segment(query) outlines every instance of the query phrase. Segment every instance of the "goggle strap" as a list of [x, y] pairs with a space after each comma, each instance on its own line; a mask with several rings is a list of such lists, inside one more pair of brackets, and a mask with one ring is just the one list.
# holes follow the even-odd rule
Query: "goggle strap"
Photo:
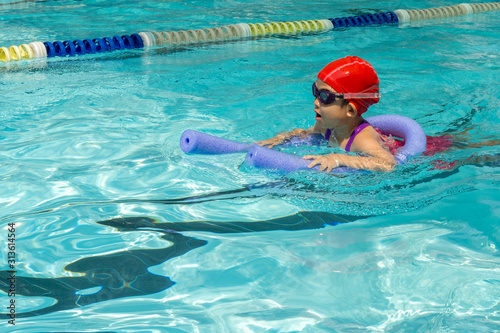
[[344, 99], [359, 99], [376, 98], [380, 98], [382, 94], [378, 93], [340, 93], [342, 94], [338, 94]]

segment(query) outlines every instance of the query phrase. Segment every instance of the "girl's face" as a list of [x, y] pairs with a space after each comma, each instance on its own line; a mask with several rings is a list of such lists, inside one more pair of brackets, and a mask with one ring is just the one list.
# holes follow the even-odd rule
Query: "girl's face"
[[[321, 128], [328, 129], [336, 128], [346, 124], [349, 119], [349, 114], [350, 110], [349, 105], [344, 103], [344, 100], [338, 99], [329, 104], [323, 104], [317, 97], [314, 102], [316, 117], [315, 118], [316, 122]], [[329, 91], [333, 93], [338, 93], [321, 79], [317, 79], [315, 83], [318, 90], [325, 90]]]

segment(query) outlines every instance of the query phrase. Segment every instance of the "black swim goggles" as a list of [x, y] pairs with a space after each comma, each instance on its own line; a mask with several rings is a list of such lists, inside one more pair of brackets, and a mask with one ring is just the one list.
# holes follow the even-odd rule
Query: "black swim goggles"
[[312, 92], [314, 97], [319, 99], [322, 104], [329, 104], [333, 103], [337, 99], [353, 99], [374, 98], [380, 98], [381, 95], [378, 93], [336, 93], [326, 90], [318, 90], [318, 89], [315, 83], [313, 83], [312, 88]]

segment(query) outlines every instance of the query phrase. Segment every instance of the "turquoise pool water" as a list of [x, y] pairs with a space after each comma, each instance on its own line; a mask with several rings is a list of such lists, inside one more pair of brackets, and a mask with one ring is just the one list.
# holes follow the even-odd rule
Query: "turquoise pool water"
[[[16, 223], [16, 326], [11, 326], [3, 313], [0, 327], [7, 332], [341, 332], [492, 331], [500, 329], [499, 198], [498, 146], [480, 143], [499, 139], [499, 12], [466, 17], [415, 24], [409, 27], [386, 26], [340, 29], [333, 32], [184, 47], [173, 51], [165, 49], [125, 51], [99, 56], [0, 64], [0, 213], [2, 254], [1, 289], [7, 284], [8, 223]], [[221, 156], [186, 155], [178, 148], [182, 131], [193, 129], [244, 143], [267, 138], [282, 130], [312, 126], [314, 119], [310, 87], [316, 73], [328, 62], [347, 55], [358, 55], [373, 64], [381, 80], [382, 101], [370, 108], [367, 116], [390, 113], [405, 115], [418, 121], [429, 135], [460, 135], [462, 147], [431, 157], [420, 157], [388, 174], [349, 175], [341, 178], [306, 172], [282, 175], [242, 167], [244, 154]], [[0, 2], [0, 45], [7, 46], [36, 41], [70, 40], [146, 31], [188, 30], [229, 24], [330, 18], [400, 9], [429, 8], [462, 3], [445, 1], [341, 1], [334, 5], [325, 0], [305, 2], [281, 1], [140, 1], [55, 1], [28, 2], [12, 5]], [[433, 169], [435, 160], [468, 162], [451, 170]], [[0, 291], [2, 314], [12, 298]], [[295, 152], [304, 154], [312, 148], [298, 148]], [[325, 221], [340, 224], [318, 228]]]

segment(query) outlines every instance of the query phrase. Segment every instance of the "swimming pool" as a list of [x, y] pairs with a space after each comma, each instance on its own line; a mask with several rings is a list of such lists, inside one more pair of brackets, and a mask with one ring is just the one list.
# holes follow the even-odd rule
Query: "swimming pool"
[[[21, 332], [59, 331], [160, 332], [234, 332], [461, 331], [493, 331], [500, 326], [499, 220], [498, 187], [498, 162], [469, 163], [451, 170], [433, 169], [434, 160], [453, 161], [498, 155], [497, 146], [472, 146], [485, 140], [499, 139], [499, 31], [498, 11], [460, 18], [417, 23], [409, 27], [386, 26], [346, 28], [324, 33], [262, 38], [170, 49], [134, 50], [98, 55], [1, 64], [0, 155], [2, 244], [8, 240], [8, 223], [15, 223], [17, 286], [15, 327], [2, 315], [1, 330]], [[373, 64], [381, 80], [382, 102], [371, 107], [367, 116], [390, 113], [405, 115], [418, 121], [429, 135], [465, 133], [468, 146], [431, 157], [420, 157], [388, 174], [369, 174], [338, 177], [306, 172], [283, 175], [242, 166], [244, 154], [217, 156], [185, 155], [178, 146], [182, 131], [192, 129], [241, 142], [261, 140], [287, 129], [311, 126], [314, 120], [310, 87], [316, 73], [329, 61], [347, 55], [358, 55]], [[35, 1], [0, 7], [0, 44], [14, 45], [37, 40], [65, 40], [153, 30], [184, 30], [240, 23], [320, 19], [388, 11], [403, 8], [427, 8], [459, 4], [443, 1], [382, 2], [342, 1], [333, 7], [329, 1], [196, 1], [192, 2], [120, 1], [93, 1]], [[2, 246], [1, 289], [8, 282], [8, 247]], [[2, 310], [9, 306], [11, 297], [0, 292]], [[334, 226], [318, 228], [325, 221], [340, 222]], [[313, 148], [303, 147], [294, 151], [305, 155]]]

